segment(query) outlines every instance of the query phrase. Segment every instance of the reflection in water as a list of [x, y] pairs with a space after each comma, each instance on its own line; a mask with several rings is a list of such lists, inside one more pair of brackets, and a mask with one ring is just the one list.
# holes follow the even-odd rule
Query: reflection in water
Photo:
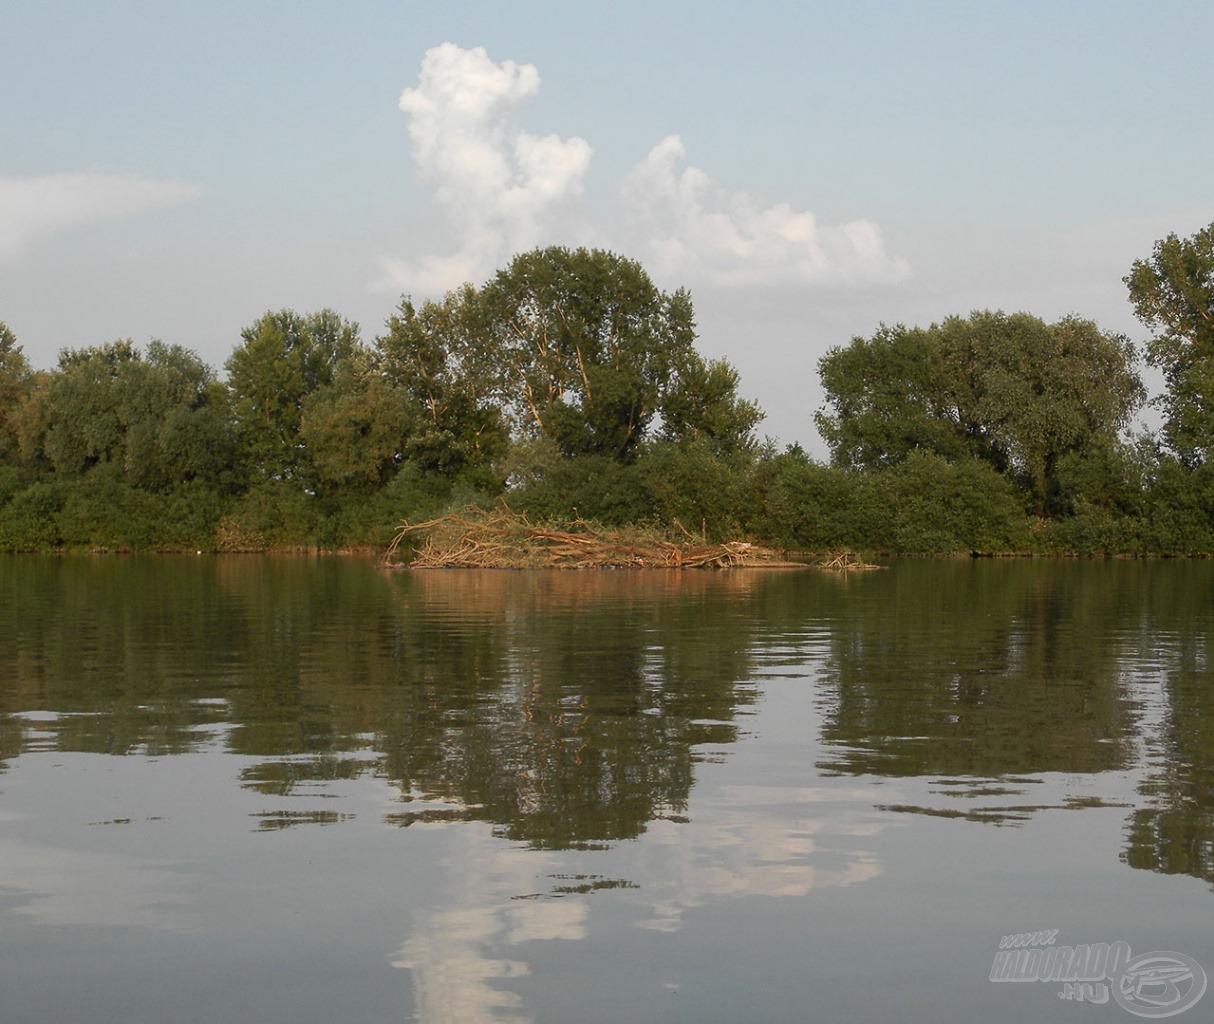
[[[943, 574], [938, 564], [909, 564], [881, 580], [859, 579], [855, 613], [836, 622], [824, 676], [824, 738], [830, 746], [820, 767], [838, 773], [933, 778], [943, 805], [890, 808], [999, 824], [1022, 821], [1040, 810], [1142, 805], [1134, 809], [1125, 858], [1132, 866], [1214, 880], [1214, 692], [1210, 677], [1214, 576], [1206, 563], [1074, 563], [967, 565]], [[1138, 778], [1137, 794], [1081, 795], [1050, 785], [1051, 801], [1031, 792], [1053, 775], [1086, 776], [1125, 771]]]
[[[754, 578], [698, 575], [682, 582], [668, 574], [384, 574], [339, 561], [215, 559], [200, 567], [188, 560], [71, 560], [27, 562], [29, 574], [8, 578], [13, 606], [39, 607], [40, 616], [5, 617], [0, 646], [0, 672], [13, 683], [3, 693], [0, 757], [40, 748], [158, 756], [196, 750], [224, 728], [229, 751], [259, 758], [246, 772], [246, 784], [268, 795], [301, 795], [339, 779], [386, 774], [405, 794], [457, 803], [536, 848], [559, 848], [636, 836], [658, 814], [676, 812], [686, 804], [697, 744], [732, 742], [736, 710], [754, 698], [745, 688], [753, 629], [745, 600]], [[51, 721], [35, 723], [21, 712], [47, 707], [59, 710]]]
[[[564, 870], [560, 853], [539, 853], [495, 842], [483, 829], [468, 830], [449, 866], [452, 881], [447, 904], [419, 915], [393, 966], [412, 971], [417, 1018], [432, 1024], [532, 1021], [522, 995], [502, 983], [532, 974], [526, 948], [530, 943], [579, 940], [587, 937], [591, 894], [626, 889], [634, 928], [660, 932], [677, 932], [687, 911], [725, 905], [746, 897], [798, 897], [815, 890], [864, 882], [881, 873], [875, 856], [861, 844], [885, 827], [864, 806], [872, 794], [852, 789], [813, 790], [778, 786], [726, 786], [714, 798], [694, 801], [692, 819], [665, 819], [652, 823], [644, 851], [629, 850], [617, 863], [643, 883]], [[536, 892], [537, 877], [548, 884]]]
[[[63, 559], [7, 559], [0, 574], [0, 782], [0, 814], [19, 806], [27, 819], [0, 820], [0, 906], [46, 924], [119, 925], [166, 933], [193, 932], [200, 919], [189, 855], [154, 857], [161, 814], [209, 801], [207, 821], [303, 859], [346, 836], [383, 847], [394, 865], [441, 836], [442, 881], [412, 892], [383, 946], [409, 975], [421, 1020], [530, 1020], [537, 1015], [526, 989], [545, 961], [591, 946], [604, 915], [626, 932], [621, 944], [684, 938], [697, 920], [757, 902], [793, 903], [830, 893], [879, 889], [890, 876], [890, 837], [919, 828], [1034, 824], [1061, 810], [1109, 809], [1124, 826], [1122, 860], [1134, 867], [1214, 881], [1214, 699], [1210, 685], [1214, 567], [1206, 563], [908, 562], [854, 578], [805, 573], [381, 573], [355, 561], [304, 559]], [[176, 780], [173, 788], [130, 810], [109, 767], [124, 764]], [[26, 836], [44, 785], [77, 828]], [[88, 774], [97, 787], [73, 796], [73, 785]]]
[[[0, 838], [0, 891], [17, 895], [11, 909], [44, 925], [121, 926], [180, 932], [196, 930], [189, 914], [193, 900], [182, 891], [181, 878], [170, 871], [171, 866], [148, 858], [112, 853], [63, 849]], [[124, 820], [102, 824], [128, 824]]]
[[[1088, 776], [1125, 771], [1147, 758], [1127, 859], [1137, 866], [1214, 878], [1213, 732], [1209, 678], [1214, 575], [1205, 563], [903, 562], [888, 571], [852, 577], [769, 573], [379, 573], [339, 559], [8, 559], [0, 594], [0, 760], [38, 749], [159, 756], [198, 750], [220, 735], [229, 752], [251, 756], [243, 782], [264, 795], [298, 799], [365, 776], [391, 779], [405, 804], [395, 822], [470, 815], [537, 849], [588, 848], [641, 835], [653, 821], [683, 813], [703, 750], [729, 748], [757, 694], [753, 683], [783, 666], [819, 674], [823, 771], [839, 775], [934, 778], [942, 801], [921, 810], [976, 820], [1016, 821], [1042, 807], [1116, 803], [1126, 794], [1066, 794], [1047, 802], [1030, 789], [1046, 775]], [[285, 812], [262, 819], [263, 828], [283, 827], [303, 818]], [[338, 810], [318, 809], [307, 821], [341, 821]]]
[[826, 680], [827, 721], [823, 734], [831, 746], [822, 768], [852, 774], [993, 779], [1052, 772], [1091, 773], [1123, 769], [1129, 757], [1136, 717], [1123, 692], [1120, 675], [1128, 633], [1140, 612], [1128, 598], [1134, 583], [1115, 567], [1086, 564], [1023, 565], [1006, 563], [966, 565], [971, 570], [940, 574], [934, 565], [911, 562], [867, 590], [857, 609], [834, 629]]
[[1151, 731], [1143, 737], [1148, 768], [1142, 791], [1147, 803], [1133, 813], [1125, 859], [1132, 866], [1170, 874], [1188, 874], [1214, 884], [1214, 679], [1210, 673], [1214, 665], [1214, 580], [1203, 564], [1176, 564], [1168, 584], [1157, 587], [1150, 621], [1144, 624], [1144, 641], [1154, 652], [1157, 694]]
[[411, 705], [396, 712], [393, 732], [383, 739], [386, 773], [405, 788], [478, 808], [478, 815], [499, 825], [504, 836], [541, 848], [555, 849], [638, 836], [656, 815], [679, 811], [686, 803], [698, 744], [732, 742], [737, 734], [732, 721], [739, 707], [753, 699], [738, 685], [748, 677], [750, 623], [744, 597], [753, 580], [705, 577], [680, 589], [672, 575], [468, 573], [424, 573], [399, 580], [415, 628], [398, 636], [395, 651]]
[[537, 870], [556, 871], [557, 862], [552, 854], [536, 854], [514, 847], [504, 847], [480, 830], [471, 832], [460, 852], [460, 864], [455, 876], [453, 905], [425, 912], [414, 923], [413, 936], [406, 942], [392, 965], [412, 971], [417, 1018], [430, 1024], [479, 1024], [492, 1021], [526, 1022], [534, 1018], [524, 1011], [522, 996], [494, 983], [529, 974], [529, 964], [517, 956], [500, 955], [523, 943], [583, 939], [586, 934], [587, 906], [584, 899], [524, 900], [511, 898], [531, 885]]
[[855, 840], [875, 835], [882, 827], [866, 809], [874, 794], [856, 789], [823, 791], [779, 787], [735, 786], [725, 788], [717, 799], [697, 808], [697, 815], [685, 824], [663, 822], [655, 824], [650, 879], [645, 888], [652, 914], [638, 926], [663, 931], [676, 931], [687, 911], [738, 896], [802, 896], [815, 889], [848, 885], [873, 879], [881, 872], [876, 856], [868, 849], [855, 849]]

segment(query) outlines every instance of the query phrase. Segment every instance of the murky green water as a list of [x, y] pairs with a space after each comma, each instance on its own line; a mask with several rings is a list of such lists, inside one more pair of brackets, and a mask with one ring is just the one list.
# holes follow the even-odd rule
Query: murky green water
[[[989, 980], [1002, 935], [1058, 928], [1057, 944], [1129, 943], [1134, 954], [1175, 950], [1214, 971], [1214, 563], [904, 562], [870, 574], [382, 573], [359, 561], [239, 558], [8, 558], [0, 559], [0, 1020], [120, 1022], [768, 1022], [1132, 1021], [1147, 1003], [1082, 1002], [1059, 981], [1007, 984]], [[1176, 1019], [1210, 1020], [1214, 993]]]

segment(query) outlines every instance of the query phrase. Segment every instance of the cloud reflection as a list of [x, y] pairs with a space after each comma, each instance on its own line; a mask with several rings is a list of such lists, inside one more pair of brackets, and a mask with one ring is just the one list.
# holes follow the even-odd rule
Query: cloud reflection
[[799, 788], [772, 786], [735, 786], [722, 788], [694, 809], [695, 818], [655, 820], [640, 839], [601, 851], [538, 851], [508, 845], [478, 824], [462, 830], [450, 862], [452, 903], [421, 914], [393, 964], [412, 971], [417, 1019], [429, 1024], [474, 1024], [496, 1020], [520, 1024], [534, 1020], [521, 995], [507, 986], [533, 973], [523, 947], [526, 943], [585, 939], [592, 927], [591, 899], [570, 895], [571, 887], [547, 884], [554, 879], [602, 879], [588, 871], [605, 869], [639, 879], [639, 885], [615, 880], [587, 884], [584, 890], [611, 890], [600, 898], [630, 902], [636, 927], [668, 933], [683, 929], [688, 911], [747, 897], [800, 898], [816, 890], [858, 884], [878, 876], [882, 869], [877, 856], [862, 842], [884, 828], [869, 810], [875, 794], [857, 787]]
[[501, 841], [478, 828], [460, 836], [460, 852], [452, 861], [458, 861], [455, 905], [424, 912], [415, 923], [414, 934], [403, 946], [392, 966], [412, 970], [416, 1017], [427, 1024], [474, 1024], [491, 1021], [519, 1024], [533, 1020], [518, 994], [495, 986], [496, 982], [530, 974], [529, 963], [510, 955], [510, 948], [527, 942], [584, 939], [587, 908], [584, 899], [524, 900], [514, 898], [533, 890], [536, 874], [555, 867], [556, 855], [503, 846]]
[[24, 896], [11, 908], [14, 912], [35, 918], [40, 924], [82, 926], [125, 926], [182, 933], [198, 931], [200, 925], [193, 919], [193, 898], [182, 883], [181, 875], [164, 863], [137, 857], [101, 852], [86, 852], [0, 839], [0, 889]]
[[856, 848], [856, 840], [875, 835], [882, 827], [864, 809], [873, 799], [868, 791], [750, 786], [735, 786], [722, 789], [711, 810], [686, 823], [655, 822], [648, 837], [663, 865], [645, 886], [652, 913], [637, 926], [662, 931], [678, 931], [686, 911], [737, 897], [800, 897], [816, 890], [860, 883], [878, 876], [882, 870], [874, 852]]

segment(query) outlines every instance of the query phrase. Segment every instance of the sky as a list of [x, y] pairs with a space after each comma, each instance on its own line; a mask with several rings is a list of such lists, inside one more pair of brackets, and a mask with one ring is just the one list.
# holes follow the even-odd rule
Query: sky
[[737, 366], [743, 391], [768, 413], [761, 432], [824, 456], [812, 419], [823, 400], [816, 363], [827, 350], [890, 323], [926, 324], [981, 308], [1026, 311], [1051, 321], [1073, 312], [1145, 343], [1121, 279], [1168, 232], [1186, 236], [1214, 221], [1214, 7], [1208, 0], [1003, 2], [699, 3], [622, 0], [588, 9], [565, 3], [190, 0], [0, 3], [0, 313], [36, 367], [53, 367], [60, 350], [125, 338], [183, 344], [220, 371], [248, 325], [269, 309], [338, 310], [373, 340], [404, 295], [435, 298], [466, 280], [481, 284], [516, 253], [547, 244], [602, 246], [640, 261], [662, 289], [688, 288], [696, 304], [700, 350]]

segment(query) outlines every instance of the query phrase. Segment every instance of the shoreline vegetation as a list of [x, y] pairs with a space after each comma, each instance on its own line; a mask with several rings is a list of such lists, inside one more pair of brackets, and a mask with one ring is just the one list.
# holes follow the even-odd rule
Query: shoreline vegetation
[[[611, 252], [553, 247], [520, 254], [489, 280], [416, 305], [406, 296], [371, 343], [336, 312], [269, 311], [244, 331], [220, 375], [190, 350], [155, 340], [142, 349], [125, 340], [62, 351], [54, 369], [31, 368], [13, 332], [0, 322], [0, 552], [147, 551], [388, 553], [395, 558], [421, 528], [448, 533], [448, 562], [560, 562], [741, 564], [761, 551], [984, 556], [1209, 556], [1214, 545], [1214, 235], [1214, 224], [1185, 239], [1170, 234], [1124, 278], [1136, 315], [1152, 334], [1142, 349], [1076, 315], [1049, 324], [1030, 314], [980, 310], [922, 327], [888, 324], [829, 350], [818, 363], [824, 404], [811, 414], [830, 451], [829, 463], [758, 436], [763, 412], [740, 394], [736, 369], [698, 353], [691, 296], [660, 291], [638, 263]], [[1165, 392], [1149, 400], [1163, 418], [1159, 431], [1130, 433], [1136, 415], [1149, 401], [1140, 374], [1142, 358], [1164, 376]]]

